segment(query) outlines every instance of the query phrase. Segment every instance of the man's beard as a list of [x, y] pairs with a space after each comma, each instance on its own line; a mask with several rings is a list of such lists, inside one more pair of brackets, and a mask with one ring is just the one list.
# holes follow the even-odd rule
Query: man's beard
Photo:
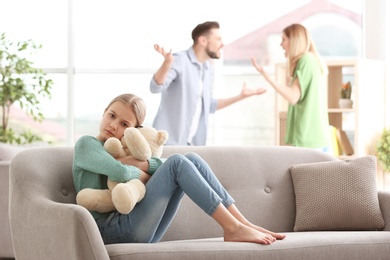
[[215, 59], [219, 59], [220, 57], [217, 52], [213, 52], [207, 48], [206, 51], [207, 54], [210, 58]]

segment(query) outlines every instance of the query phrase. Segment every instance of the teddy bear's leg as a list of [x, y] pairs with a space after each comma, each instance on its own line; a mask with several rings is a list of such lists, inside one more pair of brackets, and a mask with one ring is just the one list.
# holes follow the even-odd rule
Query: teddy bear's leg
[[117, 182], [111, 181], [109, 178], [107, 181], [107, 185], [109, 190], [112, 191], [114, 187], [119, 183]]
[[142, 200], [144, 196], [146, 191], [145, 186], [139, 179], [133, 179], [125, 183], [120, 183], [115, 186], [112, 191], [112, 200], [118, 212], [122, 214], [128, 214], [134, 207], [138, 202]]
[[107, 189], [103, 190], [86, 188], [77, 193], [76, 200], [77, 204], [82, 206], [86, 208], [91, 211], [96, 211], [102, 213], [110, 212], [115, 210], [115, 207], [112, 201], [111, 195], [111, 191]]

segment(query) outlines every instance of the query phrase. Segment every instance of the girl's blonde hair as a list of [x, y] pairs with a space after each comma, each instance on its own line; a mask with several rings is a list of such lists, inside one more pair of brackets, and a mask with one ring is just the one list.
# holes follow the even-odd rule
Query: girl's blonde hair
[[289, 39], [289, 45], [288, 68], [289, 76], [292, 77], [297, 64], [299, 60], [303, 55], [307, 53], [311, 53], [315, 55], [319, 62], [322, 70], [323, 74], [327, 74], [327, 67], [320, 57], [315, 46], [315, 44], [309, 32], [305, 27], [300, 24], [292, 24], [285, 28], [283, 32]]
[[125, 104], [129, 105], [130, 108], [134, 114], [137, 120], [137, 125], [134, 127], [141, 127], [145, 119], [146, 113], [146, 107], [144, 101], [139, 97], [133, 94], [127, 93], [126, 94], [122, 94], [114, 98], [108, 105], [105, 110], [105, 113], [114, 102], [119, 101]]

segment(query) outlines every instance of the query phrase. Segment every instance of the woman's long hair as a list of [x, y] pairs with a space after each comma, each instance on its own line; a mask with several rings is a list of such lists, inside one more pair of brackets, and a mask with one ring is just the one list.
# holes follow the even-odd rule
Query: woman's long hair
[[300, 24], [292, 24], [284, 29], [283, 32], [289, 39], [288, 67], [289, 76], [293, 76], [296, 67], [299, 60], [304, 54], [308, 53], [312, 53], [317, 58], [322, 70], [323, 74], [327, 74], [328, 70], [326, 65], [320, 57], [318, 53], [313, 40], [309, 32], [305, 27]]

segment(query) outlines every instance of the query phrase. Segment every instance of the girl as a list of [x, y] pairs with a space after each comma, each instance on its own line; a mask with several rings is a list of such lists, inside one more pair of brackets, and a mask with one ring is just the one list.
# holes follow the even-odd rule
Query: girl
[[303, 26], [299, 24], [293, 24], [283, 29], [281, 46], [284, 50], [287, 61], [288, 74], [292, 79], [289, 86], [282, 85], [273, 79], [266, 73], [262, 67], [257, 64], [256, 60], [252, 57], [252, 63], [254, 66], [280, 95], [288, 101], [289, 105], [287, 115], [287, 125], [286, 130], [285, 143], [296, 146], [321, 149], [326, 152], [330, 152], [330, 134], [325, 89], [325, 77], [327, 73], [327, 68], [318, 55], [315, 45], [307, 29]]
[[283, 239], [286, 235], [272, 232], [251, 223], [244, 217], [236, 207], [233, 199], [222, 186], [208, 165], [201, 157], [194, 153], [183, 155], [177, 154], [167, 158], [165, 162], [157, 158], [153, 158], [147, 161], [139, 161], [130, 156], [116, 160], [104, 150], [103, 144], [110, 137], [122, 138], [126, 127], [140, 127], [145, 119], [145, 106], [143, 100], [132, 94], [123, 94], [113, 99], [104, 111], [98, 137], [84, 136], [79, 139], [75, 145], [73, 171], [74, 181], [77, 193], [83, 188], [107, 189], [107, 178], [117, 182], [125, 182], [136, 177], [146, 184], [146, 196], [134, 208], [130, 213], [125, 215], [115, 211], [105, 213], [91, 212], [96, 221], [105, 244], [142, 242], [143, 243], [152, 243], [157, 242], [161, 239], [175, 215], [183, 195], [187, 194], [197, 205], [213, 218], [223, 229], [225, 241], [251, 242], [269, 245], [277, 239]]

